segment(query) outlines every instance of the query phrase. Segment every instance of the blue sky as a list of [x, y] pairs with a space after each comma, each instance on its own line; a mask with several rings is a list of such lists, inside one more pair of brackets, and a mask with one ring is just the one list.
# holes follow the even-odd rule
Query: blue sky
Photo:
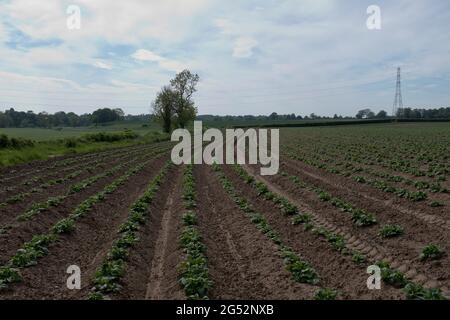
[[[418, 107], [450, 106], [450, 1], [428, 1], [294, 0], [223, 1], [215, 0], [142, 0], [112, 1], [102, 0], [44, 1], [22, 0], [0, 1], [0, 109], [14, 107], [19, 110], [90, 112], [99, 107], [119, 107], [132, 114], [149, 113], [150, 105], [160, 87], [168, 83], [177, 71], [187, 68], [199, 74], [201, 79], [195, 99], [200, 114], [268, 114], [272, 112], [285, 113], [331, 115], [335, 114], [352, 115], [362, 108], [385, 109], [391, 111], [394, 97], [396, 68], [401, 65], [403, 72], [403, 97], [405, 106]], [[81, 30], [69, 30], [66, 25], [68, 5], [78, 5], [81, 10]], [[381, 30], [369, 30], [366, 25], [368, 5], [378, 5], [381, 10]]]

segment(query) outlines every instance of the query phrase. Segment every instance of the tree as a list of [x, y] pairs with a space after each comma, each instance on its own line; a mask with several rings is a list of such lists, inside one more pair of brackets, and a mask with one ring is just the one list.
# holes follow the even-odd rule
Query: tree
[[163, 127], [163, 131], [168, 133], [171, 131], [175, 110], [175, 104], [177, 100], [177, 95], [169, 86], [165, 86], [157, 95], [156, 99], [152, 104], [153, 114], [157, 121], [161, 123]]
[[383, 119], [387, 118], [387, 112], [383, 110], [381, 110], [376, 116], [377, 119]]
[[277, 120], [279, 117], [277, 113], [275, 112], [274, 112], [270, 114], [269, 117], [270, 120]]
[[112, 110], [117, 114], [117, 115], [119, 119], [123, 119], [125, 115], [124, 111], [120, 108], [116, 108]]
[[103, 123], [115, 121], [120, 120], [120, 117], [115, 111], [108, 108], [102, 108], [104, 109], [99, 109], [93, 112], [92, 116], [93, 122], [97, 124], [99, 123]]
[[174, 79], [169, 82], [171, 86], [176, 95], [175, 108], [175, 122], [178, 127], [184, 128], [188, 122], [194, 120], [197, 113], [194, 103], [192, 100], [192, 96], [196, 91], [196, 86], [199, 80], [199, 76], [190, 72], [189, 70], [184, 70], [177, 74]]
[[366, 119], [370, 117], [368, 116], [374, 116], [373, 111], [372, 113], [371, 109], [365, 109], [358, 111], [358, 112], [356, 116], [357, 119]]

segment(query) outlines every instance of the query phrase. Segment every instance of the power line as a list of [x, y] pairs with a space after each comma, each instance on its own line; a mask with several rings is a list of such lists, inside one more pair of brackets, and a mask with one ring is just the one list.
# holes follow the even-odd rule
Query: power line
[[401, 69], [399, 66], [397, 69], [397, 76], [396, 89], [395, 98], [393, 106], [393, 116], [396, 116], [397, 114], [398, 109], [403, 108], [402, 94], [401, 91]]

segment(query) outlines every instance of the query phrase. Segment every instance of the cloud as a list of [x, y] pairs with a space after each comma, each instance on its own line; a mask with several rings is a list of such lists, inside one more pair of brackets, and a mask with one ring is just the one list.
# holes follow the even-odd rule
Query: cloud
[[[373, 33], [366, 28], [366, 10], [371, 1], [303, 0], [263, 0], [234, 3], [215, 0], [130, 0], [126, 1], [88, 0], [74, 1], [81, 9], [81, 30], [68, 30], [66, 26], [68, 2], [59, 0], [34, 1], [30, 0], [0, 1], [0, 70], [9, 74], [0, 85], [0, 105], [32, 107], [34, 102], [70, 111], [75, 103], [78, 110], [89, 110], [102, 105], [122, 105], [127, 112], [148, 112], [148, 106], [157, 89], [167, 83], [175, 73], [187, 67], [200, 75], [201, 80], [195, 98], [200, 113], [232, 114], [284, 112], [302, 114], [354, 114], [361, 106], [391, 106], [394, 97], [396, 66], [402, 65], [405, 101], [409, 104], [448, 105], [448, 82], [450, 71], [450, 18], [450, 6], [446, 0], [391, 1], [381, 0], [377, 3], [382, 9], [382, 30]], [[410, 83], [423, 92], [415, 95], [407, 90]], [[67, 80], [59, 86], [49, 79]], [[430, 83], [434, 85], [433, 89], [423, 90]], [[54, 93], [37, 95], [36, 91]], [[21, 93], [8, 98], [15, 90]], [[109, 71], [99, 73], [98, 68]]]
[[240, 37], [235, 41], [234, 45], [233, 52], [232, 56], [235, 58], [248, 58], [252, 56], [253, 54], [253, 50], [258, 44], [258, 42], [252, 38], [248, 37]]
[[93, 65], [97, 68], [108, 70], [112, 70], [113, 68], [110, 64], [100, 61], [95, 61]]
[[133, 53], [132, 57], [137, 60], [144, 61], [149, 61], [158, 62], [164, 60], [162, 57], [148, 50], [142, 49], [140, 49]]
[[157, 62], [160, 67], [166, 70], [178, 72], [182, 71], [185, 67], [186, 66], [182, 63], [174, 60], [167, 59], [156, 54], [151, 51], [143, 49], [139, 49], [130, 56], [133, 58], [139, 61], [144, 61]]

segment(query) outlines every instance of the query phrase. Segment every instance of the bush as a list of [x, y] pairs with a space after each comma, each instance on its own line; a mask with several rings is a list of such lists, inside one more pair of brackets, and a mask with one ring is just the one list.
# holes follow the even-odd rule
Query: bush
[[65, 140], [65, 144], [64, 142], [66, 148], [75, 148], [77, 145], [77, 140], [73, 138], [69, 138]]
[[124, 140], [136, 139], [138, 136], [138, 134], [130, 130], [128, 130], [118, 133], [107, 133], [103, 132], [91, 134], [87, 134], [83, 136], [83, 139], [90, 142], [114, 142]]
[[10, 138], [6, 135], [1, 133], [0, 138], [0, 149], [8, 149], [6, 148], [14, 149], [19, 149], [25, 147], [33, 146], [34, 142], [31, 140], [19, 138]]

